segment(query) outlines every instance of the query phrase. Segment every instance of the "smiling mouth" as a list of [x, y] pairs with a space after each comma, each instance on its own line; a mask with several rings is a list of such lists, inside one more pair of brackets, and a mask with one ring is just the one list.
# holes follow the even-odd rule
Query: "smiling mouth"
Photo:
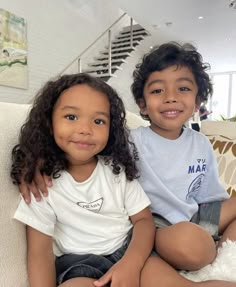
[[83, 149], [87, 149], [91, 147], [92, 146], [94, 145], [92, 143], [84, 142], [79, 142], [81, 141], [75, 142], [76, 141], [72, 142], [78, 147]]
[[177, 110], [173, 110], [169, 111], [164, 111], [160, 113], [166, 117], [171, 118], [177, 117], [182, 111], [178, 110]]

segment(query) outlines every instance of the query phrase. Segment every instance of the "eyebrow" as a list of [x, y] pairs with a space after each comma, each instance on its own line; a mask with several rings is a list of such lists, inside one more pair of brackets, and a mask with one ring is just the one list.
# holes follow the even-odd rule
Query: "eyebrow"
[[194, 82], [191, 78], [187, 77], [180, 77], [182, 78], [178, 78], [177, 81], [177, 82], [186, 81], [192, 83], [190, 84], [194, 84]]
[[[79, 111], [80, 109], [80, 108], [75, 106], [71, 106], [67, 105], [68, 106], [64, 106], [61, 110], [64, 110], [62, 111], [66, 110], [71, 109], [69, 110]], [[110, 118], [109, 114], [105, 112], [101, 111], [95, 111], [95, 114], [100, 115], [102, 115], [108, 118]]]
[[[177, 81], [178, 82], [187, 81], [191, 83], [192, 84], [194, 84], [194, 81], [191, 79], [187, 77], [180, 77], [182, 78], [178, 78]], [[147, 87], [149, 87], [153, 84], [158, 83], [162, 83], [166, 81], [160, 79], [156, 79], [154, 80], [149, 83], [148, 83]]]

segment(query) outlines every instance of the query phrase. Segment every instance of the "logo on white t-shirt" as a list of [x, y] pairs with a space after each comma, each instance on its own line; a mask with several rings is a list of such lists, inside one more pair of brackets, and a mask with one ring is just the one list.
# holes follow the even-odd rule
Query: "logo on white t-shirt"
[[77, 202], [77, 205], [83, 208], [93, 212], [98, 213], [100, 210], [102, 206], [103, 202], [103, 198], [104, 197], [100, 198], [92, 202]]

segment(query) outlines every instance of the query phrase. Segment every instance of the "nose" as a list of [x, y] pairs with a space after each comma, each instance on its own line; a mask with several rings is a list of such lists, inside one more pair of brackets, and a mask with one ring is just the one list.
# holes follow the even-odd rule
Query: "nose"
[[75, 132], [79, 134], [86, 135], [91, 135], [92, 133], [92, 127], [91, 123], [90, 123], [83, 121], [78, 121], [76, 125], [76, 127]]
[[167, 103], [176, 103], [177, 101], [177, 93], [175, 91], [171, 90], [166, 90], [164, 97], [164, 102]]

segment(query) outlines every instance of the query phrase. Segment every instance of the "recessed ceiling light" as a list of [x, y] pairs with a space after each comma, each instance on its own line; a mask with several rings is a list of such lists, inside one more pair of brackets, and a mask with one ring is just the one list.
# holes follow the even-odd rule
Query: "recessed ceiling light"
[[199, 16], [198, 19], [201, 20], [205, 17], [202, 16]]
[[168, 27], [171, 27], [173, 24], [174, 23], [169, 21], [164, 24]]
[[159, 29], [160, 27], [160, 25], [156, 24], [154, 24], [151, 26], [155, 29]]

